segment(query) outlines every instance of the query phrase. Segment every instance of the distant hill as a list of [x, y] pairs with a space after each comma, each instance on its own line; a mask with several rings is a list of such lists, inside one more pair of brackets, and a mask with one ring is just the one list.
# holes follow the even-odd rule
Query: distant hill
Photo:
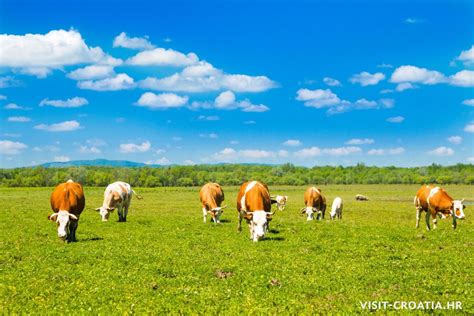
[[160, 165], [148, 165], [144, 163], [121, 160], [94, 159], [96, 160], [77, 160], [65, 162], [49, 162], [40, 165], [47, 168], [60, 167], [64, 167], [85, 166], [92, 166], [115, 167], [142, 167], [144, 166], [157, 167]]

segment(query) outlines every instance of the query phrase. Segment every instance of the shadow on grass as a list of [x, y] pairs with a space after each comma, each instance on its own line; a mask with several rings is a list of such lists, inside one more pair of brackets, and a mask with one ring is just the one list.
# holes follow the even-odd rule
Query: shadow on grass
[[273, 234], [278, 234], [281, 232], [279, 230], [275, 229], [269, 229], [268, 233], [269, 232]]
[[284, 241], [285, 239], [286, 238], [280, 237], [265, 237], [264, 241]]
[[79, 240], [77, 241], [82, 242], [84, 242], [97, 241], [105, 239], [102, 237], [90, 237], [88, 238], [82, 238]]

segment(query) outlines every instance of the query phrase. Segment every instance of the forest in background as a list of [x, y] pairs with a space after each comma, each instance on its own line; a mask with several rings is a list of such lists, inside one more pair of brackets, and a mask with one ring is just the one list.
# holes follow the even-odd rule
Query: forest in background
[[86, 186], [97, 186], [102, 187], [119, 180], [127, 182], [134, 186], [142, 187], [185, 186], [199, 186], [209, 182], [217, 182], [223, 185], [239, 185], [245, 181], [254, 179], [264, 182], [269, 185], [350, 184], [421, 184], [425, 183], [448, 184], [474, 184], [474, 164], [459, 164], [452, 166], [444, 166], [433, 164], [429, 166], [408, 168], [396, 167], [378, 167], [361, 164], [346, 167], [340, 166], [316, 166], [311, 168], [296, 166], [290, 163], [276, 166], [235, 164], [180, 166], [152, 167], [98, 167], [88, 166], [56, 168], [35, 167], [8, 169], [0, 169], [0, 186], [7, 187], [33, 187], [54, 186], [69, 179], [79, 182]]

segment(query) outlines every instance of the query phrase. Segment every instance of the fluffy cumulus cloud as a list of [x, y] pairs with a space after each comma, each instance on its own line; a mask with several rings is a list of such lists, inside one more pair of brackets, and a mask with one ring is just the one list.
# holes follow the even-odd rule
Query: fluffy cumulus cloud
[[0, 77], [0, 89], [5, 88], [11, 87], [15, 87], [21, 85], [21, 82], [13, 77], [11, 76], [2, 76], [4, 77]]
[[361, 72], [361, 73], [353, 75], [350, 79], [351, 84], [352, 83], [358, 83], [362, 86], [376, 85], [377, 84], [381, 81], [385, 79], [385, 75], [382, 73], [376, 73], [372, 74], [368, 72]]
[[62, 30], [53, 30], [45, 34], [10, 35], [6, 34], [0, 35], [0, 67], [7, 67], [25, 74], [30, 74], [39, 77], [44, 77], [51, 73], [52, 69], [60, 69], [65, 66], [88, 63], [117, 65], [121, 64], [121, 60], [112, 57], [104, 53], [100, 47], [89, 47], [85, 42], [81, 35], [78, 31], [72, 29], [68, 31]]
[[470, 106], [474, 106], [474, 99], [467, 99], [463, 101], [462, 104]]
[[430, 70], [410, 65], [406, 65], [398, 67], [391, 76], [390, 81], [394, 83], [402, 83], [407, 82], [425, 84], [431, 85], [443, 82], [446, 82], [446, 77], [441, 73], [437, 71]]
[[283, 145], [291, 147], [297, 147], [302, 145], [301, 141], [296, 139], [289, 139], [284, 142], [283, 141]]
[[463, 87], [474, 87], [474, 71], [468, 70], [463, 70], [449, 77], [449, 82], [451, 85]]
[[78, 88], [99, 91], [113, 91], [131, 89], [136, 86], [133, 78], [129, 77], [126, 73], [122, 73], [116, 75], [112, 77], [99, 80], [91, 80], [79, 81], [77, 84]]
[[156, 94], [149, 92], [145, 92], [147, 93], [142, 94], [138, 101], [135, 104], [135, 105], [152, 109], [158, 109], [177, 108], [182, 107], [186, 105], [188, 101], [188, 96], [180, 96], [173, 93], [168, 93]]
[[402, 147], [395, 147], [397, 148], [381, 149], [371, 149], [366, 153], [369, 155], [380, 155], [396, 155], [403, 154], [405, 151], [406, 150]]
[[73, 108], [80, 107], [89, 103], [88, 100], [82, 97], [75, 97], [65, 100], [51, 100], [47, 99], [47, 98], [42, 100], [39, 105], [42, 106], [50, 106], [64, 108]]
[[323, 81], [326, 85], [331, 86], [341, 86], [341, 85], [340, 81], [333, 78], [328, 77], [324, 77], [326, 78], [323, 78]]
[[79, 147], [79, 152], [85, 154], [100, 154], [102, 152], [101, 149], [95, 146], [86, 146], [84, 145]]
[[244, 112], [265, 112], [271, 109], [267, 106], [262, 104], [253, 104], [247, 99], [240, 101], [236, 100], [235, 94], [231, 91], [224, 91], [217, 96], [213, 102], [200, 102], [196, 101], [192, 103], [190, 107], [193, 109], [209, 109], [230, 110], [239, 109]]
[[8, 120], [10, 122], [29, 122], [32, 120], [28, 117], [22, 116], [11, 116], [13, 117], [8, 117], [7, 121]]
[[74, 80], [94, 80], [101, 79], [114, 76], [115, 74], [113, 66], [107, 65], [91, 65], [81, 68], [79, 68], [67, 74], [67, 77]]
[[14, 103], [10, 103], [6, 105], [3, 108], [7, 110], [23, 110], [28, 109], [22, 106], [20, 106]]
[[127, 143], [121, 144], [120, 143], [119, 150], [122, 153], [141, 153], [149, 151], [151, 147], [151, 143], [149, 141], [145, 141], [140, 144], [131, 143]]
[[113, 47], [121, 47], [130, 49], [141, 50], [149, 50], [154, 48], [154, 45], [150, 43], [147, 37], [143, 38], [135, 37], [128, 37], [124, 31], [117, 36], [115, 38], [113, 42]]
[[183, 92], [207, 92], [223, 90], [230, 90], [236, 92], [262, 92], [277, 87], [276, 83], [265, 76], [252, 76], [241, 74], [225, 74], [222, 70], [214, 68], [212, 65], [204, 61], [196, 62], [196, 63], [185, 68], [180, 72], [167, 77], [161, 78], [149, 77], [139, 82], [139, 86], [143, 88], [162, 91]]
[[323, 155], [336, 156], [345, 156], [353, 154], [362, 153], [362, 148], [355, 146], [344, 146], [346, 147], [328, 148], [323, 148], [315, 147], [305, 148], [295, 152], [294, 155], [296, 157], [302, 159], [310, 158]]
[[471, 123], [467, 124], [464, 128], [464, 130], [465, 132], [474, 133], [474, 123]]
[[216, 115], [209, 116], [201, 115], [196, 118], [200, 121], [216, 121], [220, 120], [219, 116], [214, 116]]
[[454, 150], [448, 147], [442, 146], [437, 148], [436, 148], [428, 152], [428, 154], [438, 156], [451, 156], [454, 154]]
[[465, 51], [462, 51], [458, 57], [457, 56], [457, 60], [462, 61], [464, 64], [469, 65], [473, 64], [474, 62], [474, 45], [472, 45], [471, 48]]
[[361, 139], [357, 138], [352, 139], [348, 140], [345, 144], [350, 145], [360, 145], [373, 144], [374, 142], [374, 140], [369, 138], [365, 138]]
[[162, 157], [156, 160], [150, 160], [145, 162], [145, 164], [150, 165], [169, 165], [171, 163], [169, 159], [165, 157]]
[[397, 116], [393, 117], [390, 117], [386, 119], [387, 122], [394, 123], [401, 123], [406, 119], [402, 116]]
[[460, 136], [450, 136], [452, 137], [448, 137], [447, 139], [450, 143], [455, 144], [460, 144], [462, 141], [462, 137]]
[[27, 148], [28, 146], [23, 143], [19, 142], [15, 142], [7, 140], [1, 140], [0, 143], [0, 154], [5, 155], [15, 155], [20, 154], [23, 150]]
[[166, 66], [183, 67], [191, 65], [196, 64], [199, 60], [198, 56], [194, 53], [183, 54], [183, 53], [174, 50], [172, 49], [157, 48], [153, 49], [140, 52], [126, 61], [126, 63], [130, 65], [141, 66]]
[[73, 131], [78, 129], [82, 127], [81, 126], [80, 123], [74, 120], [70, 121], [66, 121], [49, 125], [45, 124], [41, 124], [37, 125], [34, 127], [35, 129], [42, 130], [50, 132], [58, 132]]
[[236, 161], [245, 162], [251, 162], [260, 160], [265, 160], [279, 158], [283, 158], [288, 156], [288, 152], [283, 150], [277, 151], [272, 151], [257, 149], [248, 149], [236, 150], [233, 148], [225, 148], [221, 151], [214, 153], [211, 157], [203, 159], [204, 161], [231, 162], [238, 162]]
[[54, 162], [69, 162], [70, 160], [71, 159], [67, 156], [62, 155], [60, 156], [55, 156], [53, 159]]

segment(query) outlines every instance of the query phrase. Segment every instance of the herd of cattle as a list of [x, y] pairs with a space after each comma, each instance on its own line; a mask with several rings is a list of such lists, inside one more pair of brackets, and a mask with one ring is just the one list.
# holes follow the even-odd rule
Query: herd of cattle
[[[258, 181], [249, 181], [242, 184], [237, 196], [238, 230], [241, 231], [242, 218], [246, 220], [250, 231], [250, 239], [255, 242], [264, 238], [269, 228], [269, 223], [276, 212], [272, 212], [272, 205], [276, 204], [279, 211], [284, 210], [288, 197], [279, 195], [275, 196], [270, 195], [268, 186]], [[47, 218], [57, 223], [58, 237], [69, 242], [76, 241], [76, 232], [80, 216], [85, 206], [85, 198], [82, 185], [71, 180], [60, 184], [51, 193], [51, 207], [54, 213]], [[436, 228], [437, 216], [444, 218], [452, 216], [453, 228], [456, 228], [456, 220], [465, 218], [463, 200], [453, 200], [444, 189], [436, 186], [424, 185], [417, 191], [414, 202], [416, 209], [416, 225], [418, 229], [421, 212], [426, 211], [426, 227], [430, 231], [430, 216], [433, 221], [433, 228]], [[125, 222], [133, 193], [138, 199], [142, 199], [131, 187], [128, 183], [118, 181], [108, 185], [104, 193], [103, 205], [95, 210], [100, 214], [102, 221], [107, 221], [111, 213], [117, 208], [120, 222]], [[204, 224], [209, 214], [213, 222], [220, 223], [220, 217], [226, 207], [221, 205], [225, 201], [224, 191], [218, 183], [207, 183], [200, 189], [200, 199], [202, 206]], [[308, 221], [313, 220], [315, 216], [319, 220], [324, 219], [326, 208], [326, 199], [319, 188], [310, 187], [305, 191], [304, 198], [305, 206], [299, 211], [306, 216]], [[342, 219], [343, 200], [337, 196], [332, 203], [330, 219]], [[368, 201], [368, 197], [358, 194], [355, 200]]]

